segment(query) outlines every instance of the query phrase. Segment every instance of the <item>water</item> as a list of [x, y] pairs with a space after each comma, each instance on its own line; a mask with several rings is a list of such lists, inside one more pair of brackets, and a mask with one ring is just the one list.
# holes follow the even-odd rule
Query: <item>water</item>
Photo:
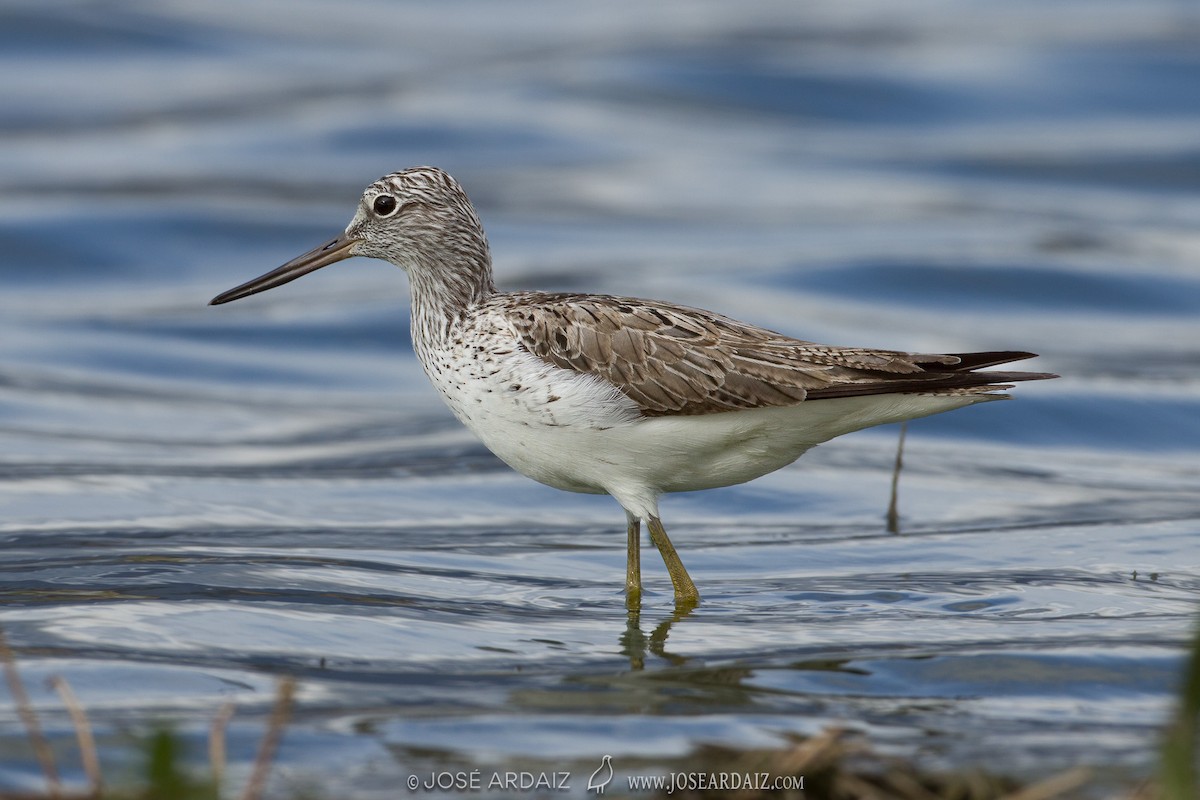
[[[47, 3], [11, 2], [0, 13], [0, 538], [4, 628], [70, 780], [80, 781], [69, 721], [43, 677], [65, 675], [90, 713], [112, 774], [129, 766], [128, 734], [167, 720], [202, 754], [208, 723], [225, 700], [238, 704], [229, 735], [234, 787], [249, 769], [277, 675], [299, 678], [298, 706], [279, 755], [275, 788], [314, 785], [328, 796], [394, 797], [407, 776], [445, 769], [571, 770], [574, 796], [606, 753], [622, 775], [659, 772], [703, 742], [755, 748], [835, 725], [868, 732], [878, 747], [934, 766], [974, 764], [1033, 777], [1084, 763], [1128, 781], [1150, 770], [1200, 596], [1200, 367], [1199, 18], [1190, 4], [1165, 2], [855, 3], [624, 3], [566, 8], [544, 0], [492, 3]], [[1018, 386], [1016, 399], [913, 423], [900, 484], [901, 534], [884, 529], [896, 428], [853, 434], [749, 486], [667, 498], [663, 517], [706, 601], [682, 620], [672, 616], [669, 581], [652, 551], [645, 552], [646, 608], [633, 620], [623, 610], [624, 517], [611, 499], [563, 494], [512, 474], [455, 423], [427, 385], [409, 349], [405, 278], [385, 263], [355, 260], [229, 307], [207, 308], [207, 299], [300, 253], [345, 226], [362, 187], [385, 172], [421, 162], [442, 165], [466, 185], [487, 225], [502, 285], [648, 295], [708, 307], [813, 340], [929, 351], [1029, 348], [1062, 380]], [[8, 695], [0, 696], [0, 787], [38, 787], [40, 779]]]

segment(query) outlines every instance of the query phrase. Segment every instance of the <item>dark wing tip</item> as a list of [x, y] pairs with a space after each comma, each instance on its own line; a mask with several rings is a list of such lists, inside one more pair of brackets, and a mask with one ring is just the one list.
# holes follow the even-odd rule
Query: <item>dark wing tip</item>
[[984, 351], [980, 352], [946, 354], [959, 360], [949, 368], [953, 371], [971, 371], [987, 367], [1019, 361], [1037, 357], [1038, 354], [1024, 351]]

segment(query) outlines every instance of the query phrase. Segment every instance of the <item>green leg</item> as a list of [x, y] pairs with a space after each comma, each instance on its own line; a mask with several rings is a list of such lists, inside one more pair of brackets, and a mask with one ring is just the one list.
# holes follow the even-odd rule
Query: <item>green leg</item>
[[673, 583], [677, 608], [682, 606], [690, 609], [699, 602], [700, 597], [696, 587], [678, 556], [660, 520], [653, 516], [648, 519], [648, 526], [650, 537], [662, 556]]
[[627, 610], [640, 610], [642, 588], [640, 566], [640, 520], [631, 514], [627, 514], [628, 523], [627, 532], [627, 557], [626, 600]]

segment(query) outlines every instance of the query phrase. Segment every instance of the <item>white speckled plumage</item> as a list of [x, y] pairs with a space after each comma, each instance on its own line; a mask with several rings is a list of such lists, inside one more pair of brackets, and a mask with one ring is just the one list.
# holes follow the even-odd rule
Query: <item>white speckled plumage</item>
[[216, 297], [216, 305], [283, 284], [306, 273], [354, 255], [385, 259], [407, 270], [412, 288], [412, 343], [423, 368], [454, 414], [506, 463], [535, 480], [568, 491], [611, 494], [627, 512], [630, 555], [626, 584], [631, 606], [640, 600], [637, 536], [644, 520], [670, 571], [678, 603], [694, 604], [699, 597], [657, 517], [660, 494], [739, 484], [788, 465], [814, 445], [861, 428], [919, 417], [1001, 397], [1007, 382], [1054, 377], [1043, 373], [977, 371], [984, 367], [1030, 357], [1029, 353], [912, 354], [886, 350], [836, 347], [801, 341], [709, 312], [656, 301], [598, 295], [498, 292], [493, 284], [490, 254], [482, 225], [460, 184], [438, 168], [418, 167], [387, 175], [369, 186], [344, 234], [271, 272]]

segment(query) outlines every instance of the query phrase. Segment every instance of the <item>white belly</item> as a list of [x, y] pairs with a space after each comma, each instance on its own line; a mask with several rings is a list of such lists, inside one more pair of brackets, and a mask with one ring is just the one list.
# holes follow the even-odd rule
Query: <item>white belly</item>
[[596, 459], [613, 446], [612, 432], [633, 425], [640, 416], [635, 403], [611, 386], [594, 377], [554, 367], [529, 354], [500, 345], [464, 359], [453, 351], [432, 351], [421, 359], [427, 374], [457, 418], [473, 431], [493, 453], [522, 474], [548, 485], [570, 491], [605, 494], [606, 490]]
[[986, 395], [954, 395], [887, 394], [803, 402], [794, 406], [747, 410], [697, 416], [642, 417], [633, 401], [598, 378], [551, 366], [533, 356], [500, 343], [469, 358], [450, 349], [422, 354], [427, 373], [457, 417], [496, 455], [520, 473], [550, 486], [576, 492], [612, 494], [629, 511], [652, 510], [660, 493], [705, 489], [742, 483], [790, 464], [812, 446], [860, 428], [923, 416], [993, 398]]

